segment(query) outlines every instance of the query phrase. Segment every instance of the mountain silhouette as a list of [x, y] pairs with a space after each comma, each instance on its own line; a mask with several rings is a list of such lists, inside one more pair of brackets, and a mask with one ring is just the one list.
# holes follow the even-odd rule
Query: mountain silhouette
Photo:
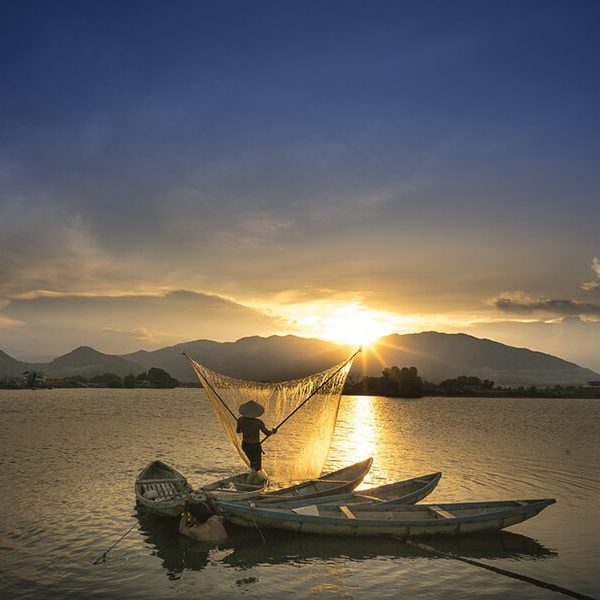
[[[599, 376], [592, 371], [551, 355], [522, 348], [516, 348], [490, 340], [477, 338], [466, 334], [449, 334], [433, 332], [401, 335], [394, 334], [379, 339], [356, 358], [352, 372], [359, 375], [380, 376], [383, 368], [391, 366], [415, 366], [423, 377], [433, 382], [465, 375], [476, 376], [503, 385], [524, 385], [583, 384]], [[181, 353], [185, 352], [199, 362], [216, 371], [239, 378], [271, 381], [297, 378], [325, 369], [350, 355], [353, 347], [334, 344], [321, 340], [290, 336], [280, 336], [243, 338], [235, 342], [220, 343], [207, 340], [192, 341], [151, 352], [143, 351], [125, 355], [126, 359], [142, 364], [146, 368], [157, 366], [166, 370], [181, 381], [194, 381], [195, 374]]]
[[[218, 342], [204, 339], [187, 342], [153, 351], [142, 350], [121, 356], [105, 354], [89, 347], [82, 346], [48, 363], [28, 363], [16, 360], [0, 350], [0, 376], [17, 376], [29, 369], [44, 371], [51, 377], [63, 377], [77, 375], [88, 377], [110, 371], [119, 375], [137, 374], [152, 367], [162, 368], [181, 382], [197, 382], [196, 377], [183, 352], [209, 368], [233, 377], [263, 381], [278, 381], [297, 378], [326, 369], [350, 356], [353, 347], [320, 340], [287, 335], [265, 337], [253, 336], [240, 339], [234, 342]], [[352, 372], [357, 375], [379, 376], [386, 366], [414, 366], [425, 379], [435, 383], [445, 379], [466, 375], [489, 379], [500, 385], [574, 385], [600, 379], [600, 375], [591, 370], [551, 355], [523, 348], [518, 348], [464, 334], [450, 334], [434, 332], [424, 332], [413, 334], [393, 334], [379, 339], [356, 357]]]

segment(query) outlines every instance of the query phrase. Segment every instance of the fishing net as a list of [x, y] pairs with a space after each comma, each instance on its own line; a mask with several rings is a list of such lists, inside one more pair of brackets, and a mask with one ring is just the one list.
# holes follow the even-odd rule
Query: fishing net
[[315, 478], [320, 475], [328, 453], [336, 422], [343, 386], [352, 365], [352, 358], [338, 364], [324, 371], [299, 379], [275, 383], [258, 382], [236, 379], [214, 372], [188, 357], [227, 436], [246, 465], [250, 465], [241, 445], [241, 435], [236, 433], [237, 420], [240, 405], [250, 400], [260, 403], [266, 409], [261, 418], [268, 429], [274, 428], [288, 417], [276, 434], [269, 437], [263, 443], [263, 466], [268, 473], [271, 481], [284, 482]]

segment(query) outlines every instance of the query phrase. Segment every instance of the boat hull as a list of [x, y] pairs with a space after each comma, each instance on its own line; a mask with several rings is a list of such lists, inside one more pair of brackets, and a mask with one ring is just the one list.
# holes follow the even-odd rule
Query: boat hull
[[301, 483], [275, 491], [265, 492], [261, 490], [254, 491], [216, 490], [210, 488], [216, 484], [206, 486], [201, 490], [207, 493], [217, 502], [237, 502], [276, 503], [291, 499], [295, 500], [327, 496], [349, 492], [358, 486], [371, 468], [373, 459], [371, 458], [327, 474], [317, 479]]
[[[458, 518], [427, 518], [396, 520], [390, 518], [390, 511], [381, 510], [379, 516], [372, 510], [370, 518], [346, 518], [339, 516], [324, 516], [301, 514], [284, 515], [272, 509], [232, 504], [220, 506], [225, 517], [229, 522], [245, 527], [272, 527], [297, 532], [323, 535], [348, 536], [392, 536], [404, 539], [445, 535], [459, 535], [474, 534], [495, 531], [518, 524], [536, 515], [549, 505], [556, 501], [552, 499], [525, 501], [513, 501], [503, 509], [499, 505], [508, 503], [488, 503], [497, 506], [497, 510]], [[437, 509], [450, 510], [460, 505], [435, 505]], [[476, 508], [487, 503], [462, 503], [463, 508], [467, 505]], [[421, 505], [409, 508], [417, 509], [427, 509], [434, 505]], [[403, 506], [404, 512], [410, 507]]]
[[292, 499], [307, 499], [327, 497], [352, 491], [360, 484], [371, 468], [373, 459], [369, 458], [360, 462], [327, 474], [310, 482], [305, 482], [276, 491], [259, 494], [253, 501], [258, 504], [270, 504]]
[[428, 496], [435, 488], [441, 479], [442, 473], [439, 472], [382, 486], [345, 493], [313, 498], [292, 499], [269, 503], [271, 507], [299, 508], [317, 504], [325, 509], [332, 509], [341, 504], [350, 505], [360, 505], [361, 509], [368, 509], [376, 507], [380, 509], [385, 506], [391, 507], [402, 504], [414, 504]]
[[[179, 517], [184, 510], [187, 495], [193, 490], [183, 475], [162, 461], [152, 461], [139, 474], [134, 485], [134, 490], [137, 504], [153, 514], [164, 517]], [[151, 491], [156, 493], [155, 498], [149, 498], [144, 495]]]

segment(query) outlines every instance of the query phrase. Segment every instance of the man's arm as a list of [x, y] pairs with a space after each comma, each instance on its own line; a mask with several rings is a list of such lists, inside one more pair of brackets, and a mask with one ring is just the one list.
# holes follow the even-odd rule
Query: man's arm
[[240, 418], [238, 418], [237, 421], [236, 433], [242, 433], [240, 421]]
[[272, 434], [272, 431], [266, 428], [266, 427], [263, 421], [261, 420], [259, 420], [260, 424], [260, 429], [264, 434], [268, 436]]
[[277, 429], [275, 428], [271, 430], [267, 429], [263, 421], [261, 419], [260, 422], [260, 428], [263, 433], [268, 436], [272, 435], [276, 433], [277, 433]]

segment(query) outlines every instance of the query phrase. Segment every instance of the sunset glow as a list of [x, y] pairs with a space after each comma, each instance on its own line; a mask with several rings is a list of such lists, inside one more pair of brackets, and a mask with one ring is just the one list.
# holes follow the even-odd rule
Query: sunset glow
[[33, 0], [39, 11], [22, 2], [5, 2], [4, 67], [0, 156], [0, 350], [16, 360], [42, 364], [84, 345], [115, 356], [198, 340], [229, 342], [252, 336], [295, 335], [357, 346], [392, 333], [462, 333], [552, 354], [600, 372], [600, 247], [598, 243], [597, 110], [598, 2], [573, 11], [559, 3], [544, 12], [544, 28], [536, 7], [489, 9], [440, 11], [403, 3], [318, 3], [315, 12], [283, 3], [236, 3], [235, 10], [217, 3], [187, 2], [178, 10], [158, 2], [141, 16], [133, 3], [119, 3], [117, 20], [110, 2], [66, 2], [65, 15], [51, 3]]
[[399, 316], [371, 309], [358, 302], [339, 305], [334, 304], [306, 307], [307, 314], [296, 319], [295, 324], [300, 334], [311, 337], [316, 337], [338, 343], [349, 344], [356, 346], [367, 345], [382, 336], [399, 331], [405, 327], [405, 320]]

